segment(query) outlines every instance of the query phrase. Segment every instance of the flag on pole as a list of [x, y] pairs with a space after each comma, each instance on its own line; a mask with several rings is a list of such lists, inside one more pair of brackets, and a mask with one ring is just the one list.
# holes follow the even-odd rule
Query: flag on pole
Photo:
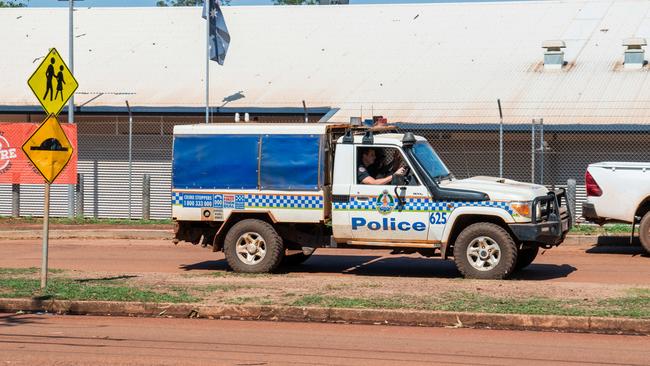
[[223, 14], [220, 8], [220, 0], [206, 0], [203, 9], [203, 18], [209, 22], [209, 58], [214, 61], [216, 61], [221, 65], [223, 65], [230, 42], [230, 37]]

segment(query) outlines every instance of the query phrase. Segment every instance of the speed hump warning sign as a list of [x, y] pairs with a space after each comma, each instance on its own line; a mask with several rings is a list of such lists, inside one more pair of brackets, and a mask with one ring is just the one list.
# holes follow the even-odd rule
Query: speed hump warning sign
[[58, 115], [66, 103], [78, 87], [78, 83], [55, 48], [52, 48], [48, 54], [34, 72], [28, 80], [28, 85], [35, 95], [48, 115]]
[[48, 183], [52, 183], [66, 166], [73, 155], [73, 148], [65, 133], [54, 115], [50, 115], [35, 131], [27, 140], [23, 145], [22, 149], [26, 155]]

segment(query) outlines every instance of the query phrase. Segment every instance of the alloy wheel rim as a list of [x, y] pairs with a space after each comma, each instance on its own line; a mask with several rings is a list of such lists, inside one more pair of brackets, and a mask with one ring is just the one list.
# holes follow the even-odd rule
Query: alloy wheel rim
[[254, 265], [260, 263], [266, 255], [266, 242], [260, 234], [253, 232], [246, 232], [239, 237], [236, 244], [236, 253], [239, 260], [248, 265]]
[[499, 244], [492, 238], [485, 236], [481, 236], [472, 240], [467, 248], [466, 254], [468, 260], [472, 267], [480, 271], [489, 271], [495, 268], [499, 264], [501, 257], [501, 252]]

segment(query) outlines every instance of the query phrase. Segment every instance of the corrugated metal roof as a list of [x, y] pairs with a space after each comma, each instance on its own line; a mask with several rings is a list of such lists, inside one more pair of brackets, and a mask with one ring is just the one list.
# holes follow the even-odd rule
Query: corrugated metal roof
[[[542, 117], [546, 123], [647, 123], [650, 119], [650, 84], [647, 67], [641, 70], [623, 70], [623, 39], [631, 37], [650, 37], [650, 0], [611, 0], [603, 1], [537, 1], [525, 2], [283, 7], [224, 7], [232, 40], [225, 66], [211, 63], [211, 102], [213, 106], [236, 107], [300, 107], [303, 99], [308, 105], [340, 107], [330, 121], [347, 122], [350, 116], [384, 115], [392, 122], [498, 123], [497, 97], [502, 100], [505, 122], [519, 123]], [[104, 92], [86, 106], [122, 106], [127, 97], [132, 105], [154, 107], [201, 107], [204, 102], [204, 25], [199, 8], [79, 8], [75, 14], [75, 73], [80, 85], [75, 101], [80, 105]], [[55, 46], [67, 60], [67, 9], [0, 9], [0, 33], [7, 39], [15, 39], [0, 62], [0, 104], [17, 106], [37, 104], [25, 82], [49, 47]], [[567, 67], [562, 71], [544, 71], [542, 41], [565, 40]]]

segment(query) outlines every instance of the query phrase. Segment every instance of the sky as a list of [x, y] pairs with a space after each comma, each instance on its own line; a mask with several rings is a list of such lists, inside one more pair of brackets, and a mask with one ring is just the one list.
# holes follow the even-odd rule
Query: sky
[[[82, 0], [84, 1], [75, 0], [75, 6], [80, 7], [138, 7], [155, 6], [157, 0]], [[350, 4], [376, 4], [399, 3], [424, 3], [447, 2], [480, 2], [488, 0], [350, 0]], [[67, 0], [62, 1], [56, 0], [21, 0], [30, 7], [67, 7], [69, 3]], [[273, 0], [231, 0], [231, 5], [272, 5]]]

